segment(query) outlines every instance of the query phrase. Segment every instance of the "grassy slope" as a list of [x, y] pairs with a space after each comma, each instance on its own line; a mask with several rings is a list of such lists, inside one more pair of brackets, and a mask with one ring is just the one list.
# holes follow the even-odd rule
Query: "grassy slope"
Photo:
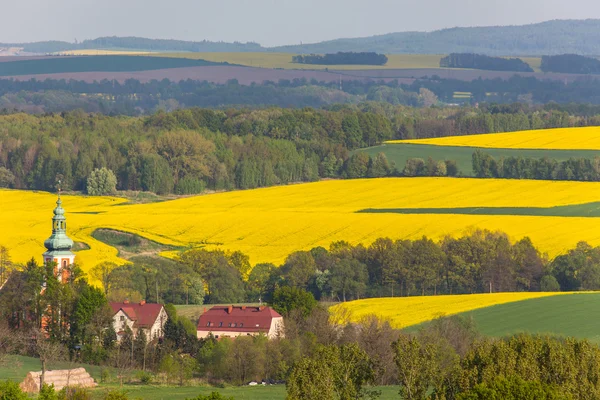
[[[596, 318], [600, 306], [600, 293], [586, 293], [584, 294], [546, 297], [498, 305], [459, 314], [464, 316], [473, 318], [479, 331], [484, 335], [500, 337], [523, 332], [569, 336], [589, 339], [600, 344], [600, 319]], [[416, 325], [412, 330], [419, 329]]]
[[137, 56], [122, 56], [109, 55], [103, 56], [61, 57], [23, 60], [0, 63], [0, 76], [8, 76], [38, 74], [111, 71], [112, 72], [125, 72], [201, 66], [212, 65], [217, 65], [215, 63], [203, 60], [194, 60], [181, 58], [163, 57]]
[[[373, 157], [382, 151], [391, 163], [393, 161], [400, 170], [404, 167], [407, 159], [412, 158], [419, 158], [426, 159], [430, 157], [436, 160], [453, 160], [457, 162], [460, 171], [466, 176], [473, 176], [472, 163], [472, 155], [476, 148], [471, 147], [451, 146], [441, 146], [422, 144], [396, 144], [389, 143], [360, 150], [365, 152]], [[503, 157], [508, 157], [541, 158], [546, 157], [562, 161], [566, 160], [572, 157], [588, 158], [592, 158], [598, 155], [598, 151], [590, 150], [543, 150], [521, 149], [505, 149], [483, 148], [482, 150], [496, 158]]]

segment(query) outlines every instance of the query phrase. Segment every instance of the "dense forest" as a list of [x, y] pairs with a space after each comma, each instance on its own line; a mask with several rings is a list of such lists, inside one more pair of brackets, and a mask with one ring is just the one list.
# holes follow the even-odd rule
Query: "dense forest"
[[547, 72], [571, 73], [578, 74], [600, 74], [600, 61], [596, 58], [587, 57], [575, 54], [562, 54], [564, 55], [548, 56], [543, 56], [541, 66], [542, 71]]
[[359, 53], [351, 52], [339, 52], [337, 53], [320, 55], [316, 54], [304, 55], [297, 55], [292, 57], [292, 62], [296, 63], [307, 64], [334, 65], [385, 65], [389, 59], [383, 54], [379, 54], [372, 52], [363, 52]]
[[533, 69], [529, 65], [519, 58], [512, 58], [492, 57], [480, 54], [466, 53], [452, 53], [440, 60], [440, 67], [449, 68], [469, 68], [485, 70], [507, 71], [528, 72], [533, 72]]
[[378, 144], [389, 139], [420, 138], [556, 127], [600, 125], [600, 117], [587, 115], [589, 107], [577, 112], [584, 115], [571, 115], [564, 111], [519, 105], [484, 108], [413, 108], [370, 102], [355, 106], [339, 105], [326, 109], [291, 109], [271, 108], [255, 110], [240, 109], [214, 110], [194, 108], [167, 113], [159, 112], [147, 117], [112, 117], [75, 111], [70, 113], [39, 115], [9, 114], [0, 117], [0, 186], [24, 189], [54, 190], [57, 177], [61, 177], [64, 190], [85, 190], [87, 180], [94, 169], [107, 168], [116, 175], [118, 190], [141, 190], [159, 193], [195, 194], [205, 189], [217, 190], [244, 189], [328, 178], [348, 178], [423, 174], [438, 175], [455, 174], [451, 160], [437, 160], [435, 166], [415, 161], [408, 167], [391, 165], [382, 154], [372, 159], [361, 153], [351, 156], [351, 150]]

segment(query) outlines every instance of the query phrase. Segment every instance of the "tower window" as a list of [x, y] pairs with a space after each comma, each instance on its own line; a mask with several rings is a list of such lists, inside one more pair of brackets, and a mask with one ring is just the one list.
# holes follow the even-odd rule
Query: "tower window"
[[63, 260], [63, 267], [66, 268], [67, 266], [67, 260]]

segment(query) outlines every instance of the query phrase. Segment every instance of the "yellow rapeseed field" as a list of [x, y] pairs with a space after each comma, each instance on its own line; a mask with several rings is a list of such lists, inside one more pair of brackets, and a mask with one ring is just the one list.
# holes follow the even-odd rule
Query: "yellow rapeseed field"
[[[545, 207], [593, 202], [600, 200], [600, 183], [584, 182], [434, 178], [383, 178], [356, 180], [336, 180], [197, 196], [150, 204], [124, 204], [127, 200], [106, 197], [62, 196], [68, 219], [68, 233], [74, 240], [87, 243], [92, 248], [76, 253], [85, 270], [103, 260], [118, 261], [116, 249], [93, 240], [91, 233], [98, 228], [109, 228], [131, 232], [162, 243], [183, 246], [201, 246], [243, 251], [249, 255], [251, 263], [268, 262], [281, 263], [290, 252], [321, 246], [328, 247], [332, 241], [346, 240], [351, 243], [368, 245], [379, 237], [404, 238], [419, 238], [425, 235], [437, 240], [446, 235], [462, 235], [475, 228], [506, 231], [514, 240], [530, 235], [536, 246], [553, 256], [575, 246], [580, 239], [600, 246], [600, 231], [597, 218], [435, 214], [413, 215], [385, 213], [377, 214], [356, 212], [368, 208], [468, 207], [480, 206], [514, 207]], [[50, 233], [55, 194], [10, 190], [0, 190], [0, 219], [5, 227], [0, 232], [0, 245], [8, 246], [15, 261], [23, 262], [32, 257], [41, 258], [43, 243]]]
[[518, 293], [502, 293], [434, 296], [422, 296], [387, 298], [375, 298], [353, 301], [336, 305], [330, 308], [334, 316], [339, 315], [349, 316], [350, 320], [356, 322], [369, 315], [375, 315], [390, 322], [392, 326], [399, 329], [414, 325], [440, 317], [453, 315], [472, 310], [513, 302], [550, 296], [572, 294], [568, 292], [520, 292]]
[[578, 128], [563, 128], [536, 130], [522, 131], [503, 133], [456, 136], [430, 139], [400, 140], [389, 141], [386, 143], [402, 143], [425, 144], [443, 146], [451, 146], [493, 148], [536, 149], [592, 150], [600, 150], [600, 127], [580, 127]]

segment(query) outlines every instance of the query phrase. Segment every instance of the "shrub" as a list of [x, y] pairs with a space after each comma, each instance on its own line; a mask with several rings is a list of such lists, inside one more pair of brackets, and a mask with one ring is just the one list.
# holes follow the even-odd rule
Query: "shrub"
[[205, 183], [201, 180], [194, 177], [186, 176], [178, 182], [175, 188], [175, 193], [181, 195], [200, 194], [205, 188]]
[[104, 167], [100, 169], [94, 169], [90, 174], [87, 180], [87, 194], [97, 196], [114, 194], [116, 190], [117, 179], [114, 172]]
[[24, 393], [22, 391], [18, 383], [10, 381], [0, 382], [0, 400], [27, 400], [28, 396]]
[[147, 372], [143, 371], [142, 371], [137, 374], [137, 378], [139, 379], [142, 384], [146, 385], [151, 383], [153, 376], [153, 375]]
[[232, 397], [227, 397], [218, 392], [212, 392], [208, 395], [198, 395], [198, 396], [194, 398], [189, 398], [185, 400], [234, 400], [234, 398]]

